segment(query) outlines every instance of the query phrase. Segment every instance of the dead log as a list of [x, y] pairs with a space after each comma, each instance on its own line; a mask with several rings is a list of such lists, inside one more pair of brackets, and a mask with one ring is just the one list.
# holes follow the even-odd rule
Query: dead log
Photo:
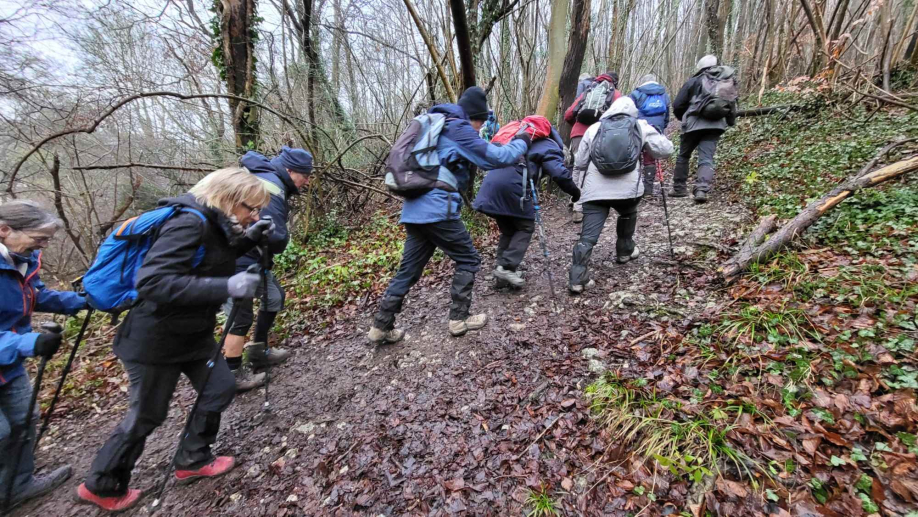
[[801, 109], [801, 106], [789, 105], [791, 106], [777, 106], [754, 108], [739, 110], [736, 115], [738, 117], [746, 117], [767, 115], [775, 112], [782, 111], [786, 114], [791, 111], [795, 111]]
[[[738, 256], [723, 267], [721, 273], [725, 280], [730, 281], [735, 278], [752, 263], [761, 262], [770, 258], [816, 222], [824, 214], [861, 189], [875, 186], [903, 175], [918, 170], [918, 155], [908, 158], [865, 174], [860, 174], [846, 181], [805, 208], [795, 217], [786, 223], [766, 241], [749, 252], [747, 257]], [[889, 145], [867, 167], [872, 167], [880, 156], [889, 150]]]
[[723, 276], [735, 276], [734, 268], [739, 264], [743, 264], [749, 261], [756, 248], [767, 236], [771, 232], [776, 228], [776, 215], [772, 214], [762, 218], [756, 227], [749, 235], [736, 255], [725, 263], [721, 270]]

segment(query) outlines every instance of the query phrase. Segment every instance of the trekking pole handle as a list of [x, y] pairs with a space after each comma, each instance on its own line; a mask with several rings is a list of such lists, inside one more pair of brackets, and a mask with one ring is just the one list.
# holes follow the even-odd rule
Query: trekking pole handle
[[40, 326], [41, 330], [46, 333], [54, 333], [59, 334], [63, 333], [63, 328], [60, 324], [53, 322], [43, 322]]

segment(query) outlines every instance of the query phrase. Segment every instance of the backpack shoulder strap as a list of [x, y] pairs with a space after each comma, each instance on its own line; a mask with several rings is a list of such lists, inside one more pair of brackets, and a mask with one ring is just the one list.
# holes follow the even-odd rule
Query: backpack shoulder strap
[[[187, 207], [183, 207], [175, 211], [178, 212], [193, 213], [199, 217], [205, 225], [205, 231], [206, 233], [207, 221], [207, 217], [200, 211], [196, 209]], [[203, 260], [205, 253], [205, 246], [202, 244], [195, 253], [192, 264], [192, 267], [197, 267]], [[268, 180], [261, 180], [264, 181]]]
[[198, 216], [202, 221], [206, 223], [207, 219], [205, 215], [200, 211], [196, 209], [187, 207], [183, 207], [177, 211], [188, 213], [192, 213]]
[[[266, 189], [271, 195], [282, 196], [284, 193], [281, 187], [267, 179], [263, 178], [259, 176], [258, 179], [263, 182]], [[193, 210], [192, 208], [187, 210]]]

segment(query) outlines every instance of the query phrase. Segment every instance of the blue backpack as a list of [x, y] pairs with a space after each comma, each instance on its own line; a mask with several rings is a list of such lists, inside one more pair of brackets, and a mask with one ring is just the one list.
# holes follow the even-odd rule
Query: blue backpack
[[667, 107], [664, 94], [645, 95], [645, 99], [639, 109], [642, 115], [646, 117], [664, 115], [667, 111]]
[[[175, 205], [158, 208], [129, 219], [107, 237], [100, 247], [93, 265], [84, 276], [82, 282], [91, 306], [99, 311], [118, 312], [129, 309], [137, 297], [135, 279], [147, 253], [158, 235], [158, 231], [166, 221], [181, 212], [193, 213], [206, 222], [206, 216], [198, 210]], [[193, 267], [197, 267], [203, 259], [205, 251], [202, 245], [197, 251], [193, 260]]]

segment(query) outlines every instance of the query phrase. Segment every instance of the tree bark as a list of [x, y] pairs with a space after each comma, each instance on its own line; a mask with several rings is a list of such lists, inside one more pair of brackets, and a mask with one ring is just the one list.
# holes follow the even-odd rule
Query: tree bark
[[474, 62], [469, 31], [466, 16], [465, 6], [463, 0], [449, 0], [456, 38], [459, 55], [463, 88], [464, 90], [476, 85]]
[[[561, 113], [573, 103], [579, 76], [585, 54], [589, 36], [591, 21], [591, 0], [573, 0], [571, 30], [568, 42], [568, 46], [560, 81]], [[563, 121], [563, 116], [558, 124], [563, 141], [568, 144], [572, 126]]]
[[552, 0], [551, 16], [549, 24], [547, 68], [541, 96], [537, 106], [536, 113], [551, 120], [555, 118], [559, 102], [559, 88], [565, 57], [562, 51], [567, 20], [567, 14], [570, 7], [570, 0]]
[[706, 11], [705, 22], [707, 30], [708, 40], [710, 44], [711, 53], [717, 57], [719, 62], [723, 57], [724, 30], [723, 21], [719, 15], [721, 3], [730, 0], [706, 0]]
[[[254, 98], [257, 85], [254, 43], [254, 27], [256, 19], [255, 8], [255, 0], [221, 0], [215, 4], [220, 26], [220, 44], [223, 68], [220, 72], [226, 82], [228, 94], [249, 99]], [[259, 147], [259, 129], [258, 110], [251, 104], [230, 99], [229, 102], [235, 135], [235, 145], [240, 152]]]
[[813, 30], [816, 41], [813, 54], [811, 70], [811, 75], [818, 73], [825, 66], [826, 34], [822, 18], [819, 12], [813, 9], [808, 0], [799, 0], [803, 9], [807, 19]]

